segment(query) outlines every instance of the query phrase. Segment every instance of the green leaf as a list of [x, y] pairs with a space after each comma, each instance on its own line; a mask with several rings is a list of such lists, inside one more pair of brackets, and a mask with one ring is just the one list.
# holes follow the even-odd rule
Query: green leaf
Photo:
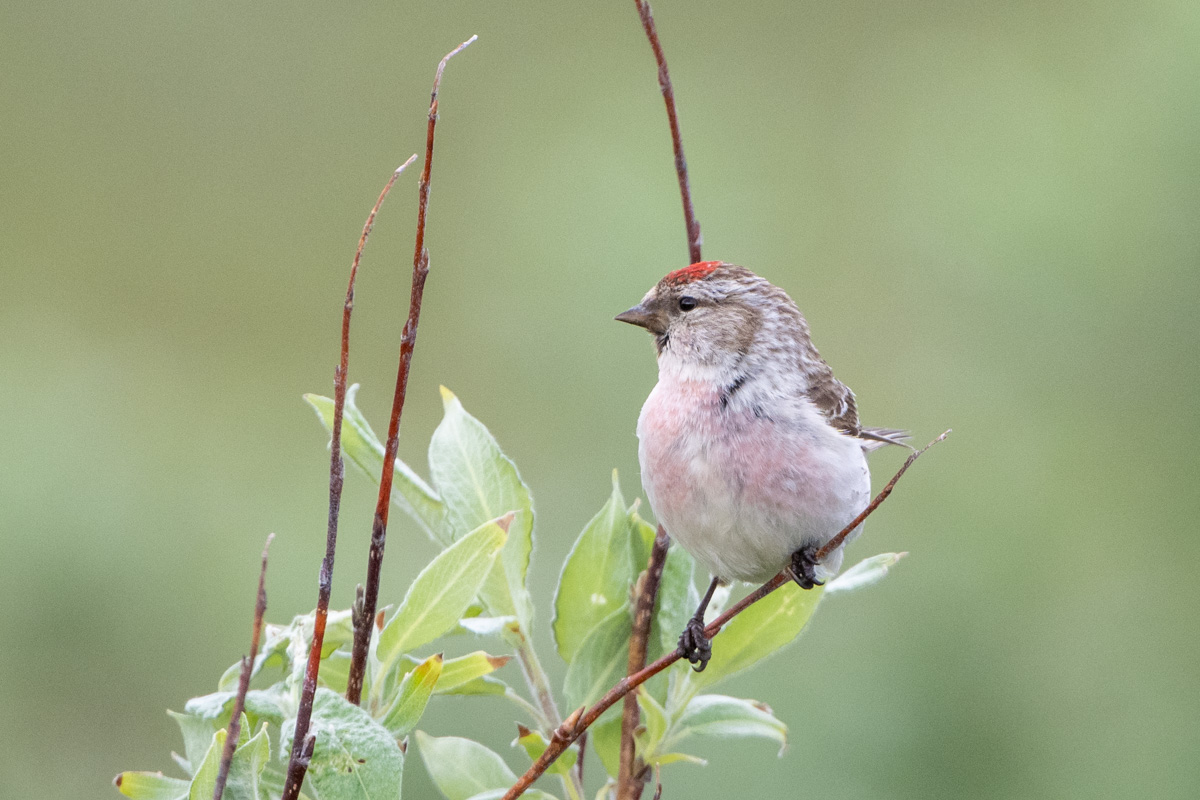
[[641, 714], [641, 730], [636, 737], [636, 741], [639, 753], [645, 762], [652, 765], [658, 763], [656, 756], [668, 733], [668, 718], [664, 709], [643, 687], [639, 687], [637, 693], [637, 700]]
[[[400, 796], [404, 758], [396, 740], [388, 730], [371, 719], [367, 712], [327, 688], [318, 688], [315, 696], [310, 730], [317, 735], [313, 755], [307, 774], [316, 795], [323, 800], [395, 800]], [[281, 741], [290, 742], [294, 735], [295, 720], [289, 720], [281, 734]]]
[[443, 659], [441, 653], [430, 657], [405, 675], [399, 686], [396, 698], [391, 707], [386, 713], [381, 723], [398, 739], [403, 738], [414, 728], [423, 714], [430, 697], [443, 672]]
[[694, 697], [672, 729], [671, 737], [666, 746], [672, 746], [691, 735], [718, 737], [757, 737], [770, 739], [778, 743], [782, 754], [787, 744], [787, 726], [773, 715], [770, 707], [755, 701], [719, 695], [706, 694]]
[[117, 776], [113, 783], [121, 793], [134, 800], [186, 800], [189, 795], [189, 781], [164, 776], [160, 773], [126, 771]]
[[876, 583], [886, 576], [890, 568], [899, 562], [908, 553], [884, 553], [876, 555], [861, 561], [832, 580], [824, 589], [827, 594], [852, 591]]
[[386, 674], [403, 653], [434, 640], [457, 625], [464, 611], [475, 597], [506, 540], [506, 530], [512, 522], [510, 518], [486, 522], [439, 554], [415, 579], [396, 613], [379, 634], [378, 657], [382, 665], [380, 674]]
[[[256, 735], [235, 749], [231, 762], [226, 785], [223, 795], [223, 800], [267, 800], [266, 788], [262, 781], [261, 777], [270, 755], [270, 747], [267, 728], [265, 724]], [[212, 792], [211, 787], [205, 800], [211, 800]], [[221, 745], [223, 748], [225, 737], [221, 736]]]
[[498, 754], [481, 744], [472, 740], [458, 737], [432, 737], [419, 730], [414, 733], [422, 759], [433, 782], [448, 800], [465, 800], [490, 790], [506, 790], [516, 782], [517, 777]]
[[[431, 537], [444, 544], [450, 543], [445, 523], [445, 507], [434, 491], [410, 468], [398, 458], [395, 463], [391, 501], [420, 524]], [[344, 454], [377, 485], [380, 479], [385, 451], [383, 446], [354, 402], [359, 386], [355, 384], [348, 388], [344, 410], [341, 443]], [[333, 430], [334, 399], [307, 393], [304, 398], [313, 408], [327, 430]]]
[[713, 656], [704, 672], [689, 672], [687, 678], [693, 690], [702, 689], [749, 667], [793, 641], [806, 625], [822, 596], [822, 587], [804, 590], [789, 582], [735, 617], [713, 641]]
[[618, 609], [597, 625], [582, 643], [568, 669], [564, 681], [564, 691], [568, 708], [577, 708], [583, 705], [590, 705], [598, 699], [618, 680], [623, 676], [628, 664], [628, 648], [631, 631], [631, 619], [627, 606]]
[[[261, 722], [265, 721], [280, 726], [286, 715], [282, 704], [288, 702], [285, 689], [281, 683], [264, 690], [249, 690], [246, 695], [244, 711], [248, 718], [250, 730], [256, 730]], [[223, 728], [228, 726], [236, 696], [235, 692], [219, 692], [190, 699], [185, 705], [185, 713], [208, 721], [210, 729], [208, 735], [217, 728]]]
[[533, 511], [529, 492], [512, 461], [505, 456], [486, 427], [464, 410], [459, 400], [446, 387], [441, 387], [445, 414], [430, 441], [429, 458], [431, 477], [445, 504], [452, 537], [457, 538], [488, 521], [510, 512], [516, 514], [502, 557], [482, 591], [481, 598], [493, 615], [516, 615], [525, 629], [529, 630], [533, 609], [525, 583], [532, 545]]
[[[518, 724], [518, 736], [512, 743], [512, 747], [521, 746], [532, 761], [536, 761], [544, 752], [549, 744], [543, 735], [539, 732]], [[547, 769], [548, 774], [568, 775], [571, 768], [576, 764], [578, 757], [578, 749], [573, 746], [567, 748]]]
[[603, 507], [586, 526], [576, 541], [563, 566], [555, 597], [555, 615], [552, 625], [558, 652], [570, 664], [586, 637], [599, 622], [626, 603], [635, 574], [632, 558], [630, 520], [619, 486], [617, 473], [614, 469], [612, 477], [612, 493]]
[[[507, 656], [492, 656], [482, 651], [476, 651], [467, 655], [445, 661], [435, 690], [436, 694], [464, 693], [455, 691], [478, 681], [503, 666], [511, 659]], [[493, 681], [494, 685], [499, 685], [499, 693], [503, 693], [505, 684], [499, 681]]]
[[[256, 736], [247, 739], [235, 749], [231, 762], [223, 798], [227, 800], [267, 800], [261, 776], [269, 758], [269, 738], [265, 724]], [[207, 751], [199, 765], [189, 787], [188, 800], [211, 800], [226, 739], [227, 732], [223, 728], [214, 733]], [[243, 716], [243, 734], [246, 726]]]

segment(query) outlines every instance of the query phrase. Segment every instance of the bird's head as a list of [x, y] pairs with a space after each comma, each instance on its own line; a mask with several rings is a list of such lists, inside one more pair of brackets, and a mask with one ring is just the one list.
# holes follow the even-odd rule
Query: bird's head
[[[700, 368], [722, 372], [735, 368], [749, 357], [770, 355], [755, 352], [762, 349], [761, 334], [782, 329], [808, 334], [803, 319], [795, 305], [784, 292], [745, 268], [724, 262], [710, 261], [694, 264], [666, 275], [646, 294], [638, 305], [616, 316], [616, 320], [643, 327], [654, 336], [662, 367], [669, 362], [686, 369]], [[794, 346], [793, 341], [780, 343]]]

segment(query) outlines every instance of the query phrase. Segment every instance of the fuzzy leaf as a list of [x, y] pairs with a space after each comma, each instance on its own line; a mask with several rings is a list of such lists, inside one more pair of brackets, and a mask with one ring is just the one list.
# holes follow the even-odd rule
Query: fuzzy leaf
[[434, 640], [457, 625], [463, 613], [475, 597], [505, 542], [510, 518], [486, 522], [439, 554], [415, 579], [396, 613], [380, 633], [378, 639], [378, 657], [382, 665], [380, 674], [386, 674], [403, 653]]
[[448, 800], [464, 800], [492, 790], [506, 790], [516, 782], [517, 777], [498, 754], [481, 744], [472, 740], [458, 737], [432, 737], [418, 730], [415, 735], [422, 759], [433, 782]]
[[190, 781], [164, 776], [160, 773], [127, 771], [118, 775], [114, 782], [120, 792], [133, 800], [188, 800]]
[[[445, 544], [449, 543], [445, 522], [445, 507], [434, 491], [410, 468], [398, 458], [395, 463], [391, 501], [420, 524], [432, 538]], [[380, 479], [385, 449], [354, 402], [360, 385], [354, 383], [347, 391], [343, 420], [341, 443], [344, 455], [377, 485]], [[316, 412], [319, 419], [328, 431], [333, 429], [334, 399], [307, 393], [304, 398]]]
[[443, 659], [441, 654], [434, 654], [405, 675], [398, 688], [395, 701], [386, 713], [382, 723], [397, 740], [403, 738], [416, 726], [424, 712], [431, 695], [443, 672]]
[[184, 754], [183, 761], [187, 762], [185, 769], [191, 775], [195, 775], [209, 750], [217, 727], [211, 720], [192, 714], [169, 711], [166, 712], [179, 726], [184, 742]]
[[788, 583], [748, 608], [732, 620], [714, 641], [712, 659], [704, 672], [689, 672], [686, 678], [696, 690], [710, 686], [725, 678], [749, 667], [793, 641], [806, 625], [822, 596], [822, 587], [804, 591], [794, 584]]
[[[396, 740], [388, 730], [371, 719], [367, 712], [327, 688], [319, 688], [315, 696], [310, 730], [317, 735], [313, 755], [307, 774], [316, 795], [323, 800], [396, 800], [400, 795], [404, 758]], [[294, 736], [295, 719], [288, 721], [281, 735], [283, 741], [290, 742]]]
[[616, 470], [613, 470], [611, 495], [603, 507], [586, 526], [576, 541], [563, 566], [555, 597], [555, 615], [552, 625], [558, 652], [570, 664], [585, 639], [598, 623], [627, 602], [630, 588], [635, 576], [632, 555], [630, 521], [620, 489]]
[[616, 610], [596, 626], [582, 643], [568, 669], [564, 681], [564, 691], [568, 708], [577, 708], [583, 705], [590, 705], [623, 676], [628, 663], [628, 649], [631, 632], [631, 621], [628, 606]]
[[530, 494], [512, 461], [505, 456], [486, 427], [467, 412], [454, 394], [442, 386], [444, 417], [432, 436], [429, 449], [429, 462], [432, 479], [444, 502], [452, 537], [457, 538], [487, 522], [510, 512], [516, 513], [502, 556], [480, 594], [492, 615], [515, 615], [525, 629], [529, 629], [533, 611], [526, 585], [526, 578], [532, 545], [533, 512]]
[[852, 591], [874, 584], [886, 576], [890, 568], [899, 562], [908, 553], [883, 553], [864, 559], [829, 582], [825, 589], [826, 594]]
[[755, 701], [719, 695], [700, 695], [693, 698], [673, 728], [670, 743], [670, 747], [691, 735], [718, 737], [757, 737], [771, 739], [779, 744], [781, 756], [787, 744], [787, 726], [774, 716], [770, 708]]

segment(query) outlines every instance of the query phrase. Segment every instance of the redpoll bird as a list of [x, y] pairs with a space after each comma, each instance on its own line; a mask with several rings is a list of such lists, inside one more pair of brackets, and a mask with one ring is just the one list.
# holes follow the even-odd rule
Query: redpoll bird
[[[810, 340], [808, 325], [796, 305], [784, 291], [743, 267], [709, 260], [669, 273], [638, 304], [615, 319], [645, 328], [655, 337], [660, 378], [643, 406], [637, 426], [643, 485], [655, 516], [671, 536], [714, 576], [705, 598], [679, 640], [684, 655], [702, 671], [712, 650], [704, 632], [703, 613], [718, 583], [733, 579], [762, 583], [787, 567], [800, 587], [810, 589], [838, 572], [843, 556], [841, 545], [818, 564], [814, 554], [869, 504], [870, 480], [865, 453], [886, 444], [902, 444], [903, 431], [860, 427], [852, 390], [837, 380]], [[845, 539], [856, 538], [861, 526]]]

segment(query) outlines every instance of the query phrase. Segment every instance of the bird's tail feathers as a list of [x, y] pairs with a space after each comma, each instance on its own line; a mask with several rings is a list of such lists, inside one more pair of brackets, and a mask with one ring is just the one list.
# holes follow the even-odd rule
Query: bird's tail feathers
[[858, 438], [864, 440], [863, 447], [868, 453], [887, 445], [893, 445], [915, 449], [904, 440], [911, 438], [911, 433], [906, 430], [875, 427], [862, 428], [858, 434]]

